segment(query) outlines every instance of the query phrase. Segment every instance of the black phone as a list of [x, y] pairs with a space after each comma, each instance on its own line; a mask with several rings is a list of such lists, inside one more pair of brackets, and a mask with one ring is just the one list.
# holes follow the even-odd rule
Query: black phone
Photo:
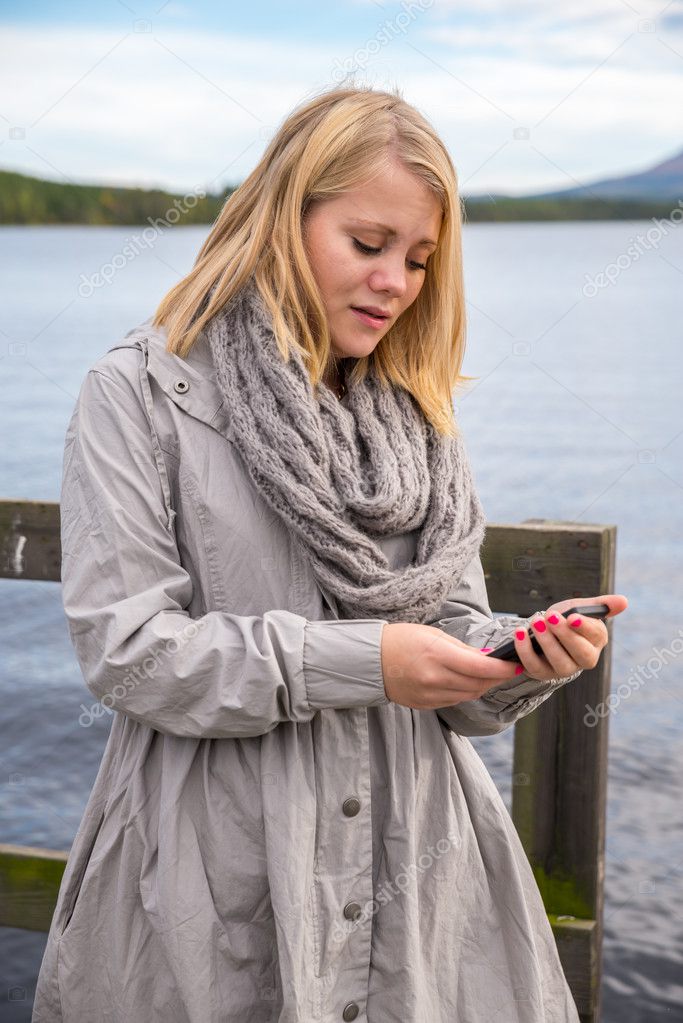
[[[587, 605], [575, 606], [565, 611], [561, 612], [564, 617], [577, 613], [583, 616], [604, 619], [611, 609], [605, 604]], [[489, 652], [484, 656], [507, 660], [518, 660], [514, 640], [510, 639]], [[533, 649], [539, 656], [543, 656], [543, 650], [534, 635], [530, 626], [528, 631]]]

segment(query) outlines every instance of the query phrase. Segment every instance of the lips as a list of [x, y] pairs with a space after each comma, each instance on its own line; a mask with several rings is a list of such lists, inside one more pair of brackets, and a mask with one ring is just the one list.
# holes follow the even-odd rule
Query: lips
[[384, 312], [380, 310], [375, 307], [352, 307], [352, 308], [377, 318], [385, 319], [389, 318], [389, 314]]

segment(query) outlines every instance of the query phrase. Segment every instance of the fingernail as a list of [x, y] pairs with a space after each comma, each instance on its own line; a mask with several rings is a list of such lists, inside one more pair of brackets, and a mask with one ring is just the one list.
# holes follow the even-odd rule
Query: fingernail
[[494, 648], [480, 648], [480, 651], [483, 652], [488, 652]]
[[515, 669], [515, 674], [517, 675], [522, 674], [524, 670], [523, 666], [519, 665], [517, 665]]
[[581, 625], [583, 620], [579, 617], [578, 617], [569, 622], [569, 624], [573, 627], [577, 627]]
[[533, 628], [538, 632], [542, 633], [542, 632], [546, 631], [546, 626], [545, 622], [541, 619], [536, 619], [532, 624]]
[[554, 625], [555, 625], [559, 622], [559, 618], [556, 614], [552, 614], [552, 615], [547, 616], [547, 621]]
[[517, 640], [523, 640], [526, 636], [527, 635], [526, 631], [520, 629], [515, 631], [515, 636]]

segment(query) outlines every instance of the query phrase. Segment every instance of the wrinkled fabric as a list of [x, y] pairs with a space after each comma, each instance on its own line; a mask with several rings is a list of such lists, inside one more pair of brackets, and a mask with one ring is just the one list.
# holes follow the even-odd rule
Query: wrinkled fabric
[[[82, 705], [81, 725], [111, 714], [111, 732], [62, 880], [37, 986], [32, 1023], [337, 1023], [344, 1018], [375, 1023], [577, 1023], [578, 1018], [534, 877], [503, 801], [467, 737], [500, 733], [577, 675], [544, 683], [520, 675], [457, 707], [418, 711], [387, 700], [379, 655], [384, 619], [339, 619], [333, 595], [321, 591], [303, 554], [256, 492], [226, 434], [230, 415], [217, 390], [203, 337], [185, 361], [165, 351], [165, 334], [147, 321], [92, 365], [83, 382], [65, 440], [61, 502], [62, 594], [70, 635], [90, 696]], [[492, 615], [478, 556], [456, 582], [434, 625], [475, 646], [495, 646], [527, 619]], [[391, 565], [408, 565], [416, 549], [414, 532], [380, 540]]]

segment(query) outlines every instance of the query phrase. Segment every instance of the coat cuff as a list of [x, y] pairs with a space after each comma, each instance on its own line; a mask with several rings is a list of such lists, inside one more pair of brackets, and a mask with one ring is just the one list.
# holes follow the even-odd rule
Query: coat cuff
[[333, 619], [317, 621], [307, 621], [304, 632], [303, 670], [308, 700], [312, 710], [351, 708], [384, 704], [390, 702], [385, 692], [381, 661], [381, 634], [386, 621], [379, 619], [362, 619], [348, 620]]

